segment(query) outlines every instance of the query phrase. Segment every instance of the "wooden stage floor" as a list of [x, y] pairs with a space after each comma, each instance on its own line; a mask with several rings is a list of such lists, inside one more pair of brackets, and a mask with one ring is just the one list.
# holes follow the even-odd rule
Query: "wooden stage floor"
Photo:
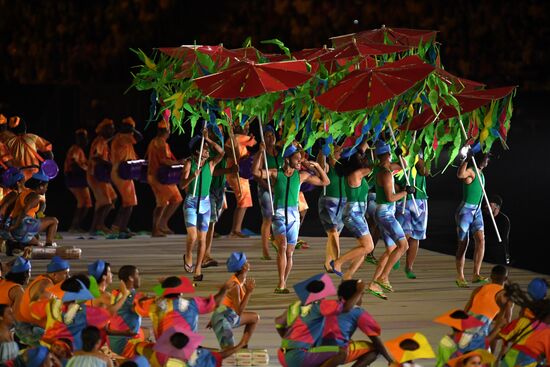
[[[446, 327], [433, 323], [432, 319], [450, 309], [464, 307], [472, 289], [458, 289], [455, 284], [454, 257], [420, 249], [415, 268], [418, 279], [410, 280], [406, 278], [402, 268], [392, 272], [391, 281], [397, 292], [390, 294], [386, 302], [369, 295], [363, 296], [363, 305], [382, 326], [382, 338], [386, 340], [407, 332], [421, 332], [425, 334], [435, 349], [440, 338], [448, 331]], [[277, 274], [275, 260], [267, 261], [260, 260], [261, 252], [259, 238], [239, 240], [222, 237], [214, 240], [213, 255], [220, 263], [220, 267], [204, 269], [205, 280], [198, 285], [197, 294], [204, 295], [214, 292], [229, 276], [225, 267], [225, 260], [232, 251], [245, 251], [251, 264], [250, 276], [256, 279], [257, 286], [248, 308], [261, 314], [261, 320], [249, 348], [267, 348], [270, 355], [270, 365], [278, 365], [276, 350], [281, 341], [274, 328], [274, 317], [280, 314], [295, 297], [293, 293], [286, 295], [273, 295]], [[83, 255], [81, 260], [71, 262], [72, 274], [85, 271], [87, 264], [99, 258], [109, 261], [115, 274], [119, 267], [126, 264], [138, 265], [142, 276], [142, 291], [149, 292], [160, 277], [184, 274], [182, 259], [185, 236], [175, 235], [160, 239], [138, 236], [128, 240], [78, 239], [74, 235], [64, 234], [64, 239], [57, 242], [61, 245], [72, 245], [82, 248]], [[325, 238], [302, 238], [310, 243], [310, 248], [295, 251], [294, 269], [290, 275], [289, 286], [323, 270]], [[524, 270], [510, 268], [510, 279], [524, 285], [537, 274]], [[200, 333], [206, 336], [204, 345], [217, 347], [214, 333], [204, 327], [208, 322], [206, 317], [200, 321]], [[374, 270], [374, 265], [365, 263], [356, 275], [368, 282]], [[48, 260], [33, 260], [33, 275], [44, 272]], [[342, 248], [345, 252], [355, 244], [355, 239], [342, 237]], [[387, 366], [386, 361], [380, 358], [373, 366]], [[484, 263], [483, 274], [488, 275], [491, 265]], [[466, 264], [467, 274], [471, 273], [472, 263], [469, 259]], [[435, 361], [418, 361], [425, 366], [433, 366]], [[381, 243], [377, 246], [376, 253], [382, 253], [383, 247]], [[335, 285], [340, 280], [332, 275]], [[240, 338], [241, 330], [237, 330], [236, 338]], [[358, 330], [357, 338], [364, 338]]]

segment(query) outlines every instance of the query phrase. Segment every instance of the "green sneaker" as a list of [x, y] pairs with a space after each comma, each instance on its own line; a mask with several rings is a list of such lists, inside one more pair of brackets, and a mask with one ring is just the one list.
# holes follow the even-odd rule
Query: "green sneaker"
[[405, 269], [405, 273], [407, 278], [410, 279], [415, 279], [417, 278], [414, 272], [412, 272], [412, 270]]
[[398, 260], [394, 265], [392, 269], [394, 270], [398, 270], [400, 267], [400, 260]]
[[376, 265], [378, 264], [378, 261], [371, 252], [370, 254], [369, 254], [365, 257], [365, 261], [371, 264]]

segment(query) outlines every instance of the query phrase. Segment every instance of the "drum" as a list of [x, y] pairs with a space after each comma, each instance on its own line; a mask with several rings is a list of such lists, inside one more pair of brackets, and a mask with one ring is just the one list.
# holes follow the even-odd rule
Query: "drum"
[[63, 246], [61, 247], [57, 247], [56, 250], [56, 255], [59, 256], [64, 259], [80, 259], [82, 254], [82, 250], [79, 248], [72, 246]]
[[49, 177], [50, 180], [56, 177], [59, 171], [59, 168], [57, 164], [54, 160], [50, 159], [45, 159], [41, 164], [41, 168], [45, 175]]
[[111, 182], [111, 175], [112, 165], [110, 162], [104, 161], [100, 161], [95, 164], [95, 165], [93, 174], [95, 179], [100, 182]]
[[242, 178], [248, 179], [252, 179], [253, 178], [252, 169], [253, 158], [252, 156], [248, 156], [239, 160], [239, 176]]
[[183, 165], [179, 164], [177, 165], [166, 165], [160, 166], [157, 174], [157, 178], [160, 183], [168, 185], [175, 184], [179, 184], [183, 171]]
[[121, 162], [118, 167], [118, 174], [121, 179], [128, 180], [139, 180], [141, 176], [142, 166], [147, 162], [142, 159], [140, 160], [132, 160]]
[[57, 248], [53, 247], [46, 247], [32, 246], [31, 249], [31, 258], [34, 259], [50, 259], [57, 255]]
[[140, 176], [138, 181], [142, 183], [147, 183], [148, 169], [148, 163], [146, 160], [142, 166], [141, 164], [140, 171]]
[[65, 173], [65, 182], [67, 187], [72, 188], [84, 188], [88, 186], [86, 175], [86, 171], [79, 166], [74, 166], [72, 170]]

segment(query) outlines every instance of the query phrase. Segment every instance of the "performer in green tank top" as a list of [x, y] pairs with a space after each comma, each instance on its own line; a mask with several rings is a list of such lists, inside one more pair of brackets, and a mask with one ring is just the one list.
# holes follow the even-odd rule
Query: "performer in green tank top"
[[[255, 177], [266, 179], [268, 174], [274, 188], [274, 200], [275, 212], [273, 218], [272, 228], [278, 252], [277, 263], [279, 278], [274, 293], [279, 294], [286, 294], [290, 292], [286, 287], [286, 283], [293, 264], [293, 254], [297, 240], [300, 223], [300, 218], [298, 210], [298, 198], [300, 186], [303, 182], [318, 186], [326, 186], [331, 182], [318, 163], [302, 160], [301, 151], [293, 144], [289, 145], [283, 153], [283, 166], [277, 169], [261, 169], [262, 154], [266, 146], [263, 142], [260, 146], [260, 154], [256, 155], [252, 167], [252, 172]], [[315, 173], [313, 174], [307, 171], [299, 171], [301, 166]]]
[[[183, 257], [185, 270], [189, 273], [194, 273], [194, 281], [200, 281], [203, 279], [202, 268], [206, 247], [206, 236], [209, 226], [211, 206], [210, 201], [210, 191], [212, 179], [212, 174], [216, 166], [222, 159], [224, 155], [224, 151], [222, 147], [217, 144], [208, 137], [208, 130], [204, 128], [203, 132], [204, 140], [204, 144], [201, 157], [199, 158], [202, 137], [198, 135], [193, 138], [189, 143], [191, 154], [190, 159], [185, 162], [183, 170], [181, 188], [186, 189], [187, 194], [184, 203], [184, 214], [187, 232], [186, 249], [185, 253]], [[192, 254], [195, 244], [198, 244], [197, 249], [197, 259], [193, 267]], [[210, 148], [217, 154], [210, 159]], [[196, 180], [196, 191], [194, 194], [195, 186]]]
[[483, 191], [481, 187], [485, 185], [485, 179], [482, 172], [489, 162], [489, 154], [485, 154], [481, 160], [478, 167], [481, 177], [478, 177], [473, 166], [469, 166], [468, 162], [473, 155], [471, 148], [469, 148], [468, 152], [458, 171], [457, 176], [462, 182], [463, 192], [463, 200], [456, 212], [458, 243], [456, 255], [456, 262], [457, 276], [456, 283], [458, 287], [468, 287], [468, 283], [465, 279], [464, 272], [465, 256], [469, 241], [470, 235], [473, 235], [475, 243], [474, 256], [474, 265], [472, 282], [478, 284], [487, 283], [489, 279], [480, 275], [485, 248], [484, 229], [482, 210]]

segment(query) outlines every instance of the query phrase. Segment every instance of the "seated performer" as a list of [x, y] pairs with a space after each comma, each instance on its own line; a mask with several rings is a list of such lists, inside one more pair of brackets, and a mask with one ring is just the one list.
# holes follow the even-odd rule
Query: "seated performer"
[[27, 260], [22, 257], [17, 257], [13, 262], [10, 269], [3, 279], [0, 279], [0, 304], [5, 305], [8, 307], [15, 307], [16, 302], [24, 295], [24, 288], [28, 283], [30, 279], [31, 264], [29, 260]]
[[74, 353], [74, 356], [68, 360], [66, 367], [113, 367], [113, 362], [108, 356], [100, 352], [101, 340], [101, 334], [99, 329], [94, 326], [88, 326], [83, 329], [81, 334], [82, 342], [82, 349]]
[[113, 167], [111, 173], [111, 179], [118, 192], [121, 199], [121, 203], [114, 221], [112, 228], [113, 232], [118, 233], [118, 238], [130, 238], [131, 234], [128, 229], [128, 225], [133, 208], [137, 205], [137, 199], [133, 180], [129, 179], [122, 179], [119, 175], [118, 171], [119, 165], [123, 162], [137, 159], [137, 155], [134, 149], [134, 145], [141, 141], [143, 137], [140, 132], [135, 129], [135, 122], [132, 117], [127, 117], [122, 120], [120, 130], [113, 138], [111, 142], [111, 153], [110, 157]]
[[110, 174], [104, 173], [107, 177], [96, 177], [99, 172], [95, 166], [110, 166], [110, 154], [109, 141], [112, 137], [114, 133], [114, 124], [112, 120], [108, 119], [104, 119], [98, 125], [95, 130], [97, 137], [93, 140], [90, 148], [87, 173], [87, 181], [94, 195], [95, 201], [95, 206], [93, 219], [90, 231], [92, 235], [98, 235], [110, 233], [110, 231], [105, 224], [106, 217], [113, 208], [117, 196], [111, 183], [106, 181], [110, 179]]
[[77, 202], [76, 207], [70, 227], [68, 232], [85, 232], [81, 227], [83, 221], [92, 205], [92, 201], [89, 188], [85, 180], [79, 185], [69, 182], [72, 180], [77, 180], [78, 177], [85, 178], [88, 167], [88, 163], [86, 155], [84, 151], [88, 144], [88, 134], [86, 129], [77, 129], [75, 132], [75, 143], [68, 149], [64, 165], [64, 172], [68, 188], [75, 198]]
[[[278, 294], [286, 294], [290, 292], [286, 287], [286, 283], [293, 264], [293, 255], [298, 236], [300, 224], [298, 205], [299, 188], [302, 183], [306, 182], [316, 186], [326, 186], [331, 182], [318, 163], [314, 162], [301, 160], [301, 153], [293, 144], [288, 146], [283, 154], [284, 163], [279, 169], [260, 170], [261, 154], [255, 156], [251, 173], [256, 177], [266, 180], [268, 173], [274, 188], [274, 201], [275, 211], [273, 222], [273, 232], [278, 250], [277, 264], [279, 276], [278, 284], [274, 292]], [[307, 171], [298, 171], [301, 166], [303, 166], [316, 174], [312, 174]], [[261, 143], [260, 148], [261, 153], [265, 148], [265, 144]]]
[[230, 280], [233, 284], [222, 301], [222, 303], [213, 313], [210, 322], [211, 326], [215, 333], [221, 348], [233, 347], [235, 343], [233, 335], [233, 329], [240, 326], [245, 325], [245, 329], [240, 344], [247, 346], [259, 320], [259, 314], [245, 310], [255, 286], [255, 280], [247, 277], [250, 267], [245, 254], [242, 252], [232, 252], [227, 261], [227, 271], [234, 273]]
[[168, 226], [169, 221], [182, 201], [181, 195], [176, 184], [161, 184], [158, 179], [159, 167], [167, 165], [176, 165], [181, 163], [174, 156], [167, 141], [170, 135], [170, 126], [168, 121], [162, 119], [158, 124], [156, 137], [151, 140], [148, 146], [146, 155], [148, 162], [147, 180], [154, 194], [156, 201], [156, 206], [153, 213], [152, 233], [152, 237], [161, 237], [174, 233]]
[[[193, 281], [203, 281], [202, 267], [206, 246], [206, 236], [209, 226], [211, 205], [210, 202], [210, 189], [213, 172], [216, 166], [222, 159], [224, 155], [224, 150], [217, 144], [209, 138], [207, 129], [203, 129], [204, 144], [201, 144], [202, 140], [200, 136], [196, 136], [189, 142], [190, 150], [192, 155], [190, 160], [186, 161], [183, 168], [181, 188], [185, 188], [187, 193], [184, 204], [184, 214], [187, 233], [186, 250], [183, 258], [185, 270], [189, 273], [194, 273]], [[196, 263], [193, 267], [192, 251], [197, 244], [197, 254]], [[215, 151], [214, 157], [210, 158], [210, 147]], [[202, 156], [198, 157], [201, 152], [202, 146]]]
[[113, 298], [111, 293], [107, 291], [107, 287], [112, 283], [112, 273], [110, 264], [102, 260], [98, 260], [93, 263], [88, 265], [88, 275], [93, 278], [93, 280], [97, 285], [97, 289], [100, 295], [94, 294], [96, 298], [91, 301], [90, 304], [96, 307], [102, 307], [107, 309], [111, 315], [116, 315], [125, 302], [130, 293], [130, 292], [126, 287], [124, 282], [120, 281], [120, 296], [113, 302]]

